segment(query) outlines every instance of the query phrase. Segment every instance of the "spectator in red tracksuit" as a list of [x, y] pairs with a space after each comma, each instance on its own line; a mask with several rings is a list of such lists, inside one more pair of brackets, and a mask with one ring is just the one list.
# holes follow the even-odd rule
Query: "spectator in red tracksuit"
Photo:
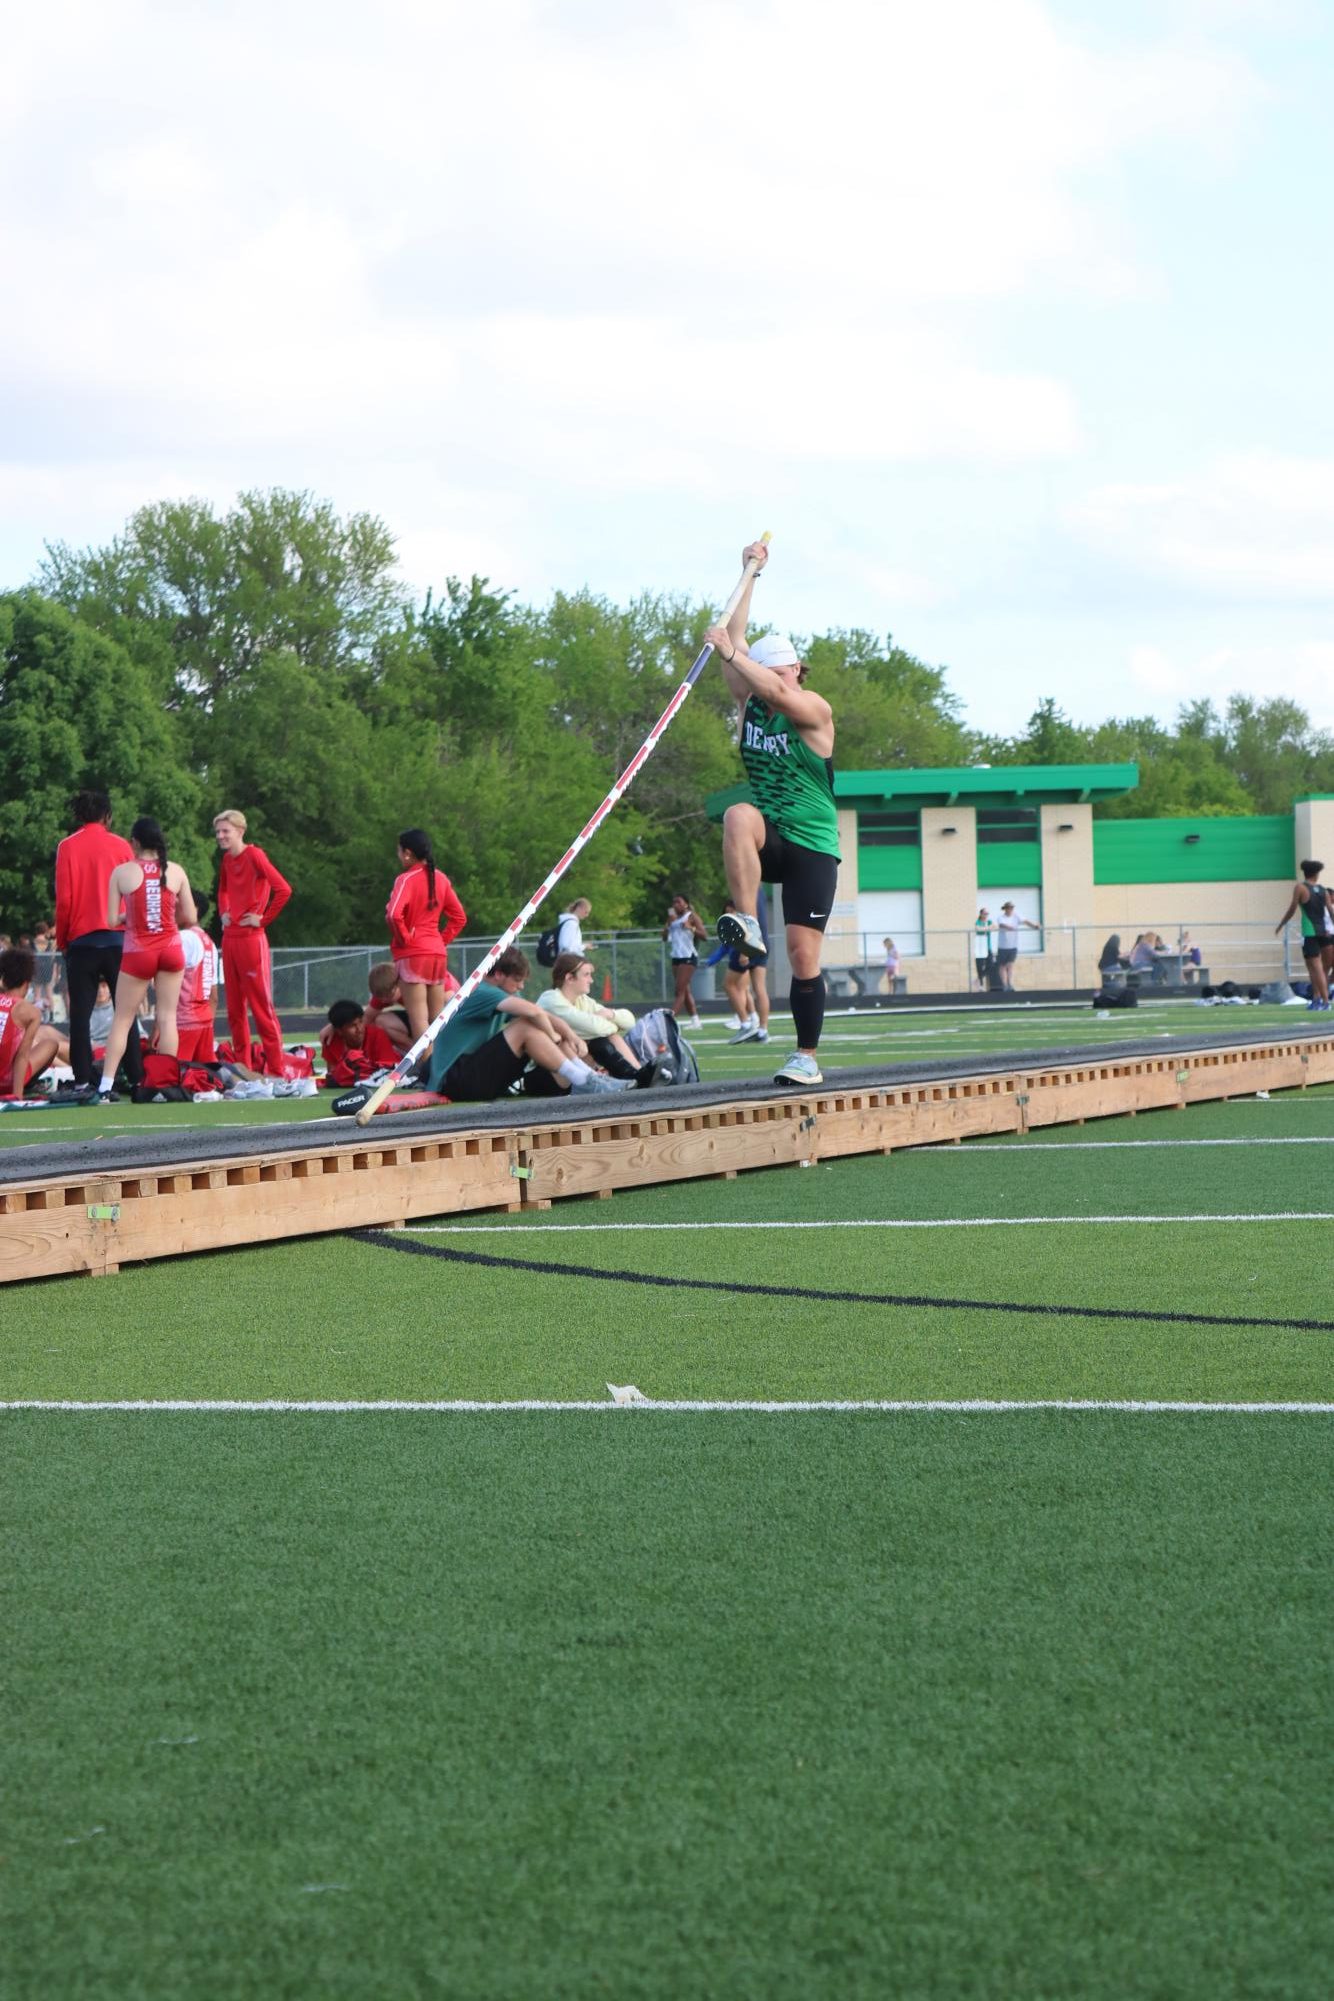
[[217, 900], [222, 926], [222, 967], [231, 1044], [237, 1060], [249, 1066], [251, 1059], [249, 1012], [253, 1011], [259, 1028], [265, 1068], [275, 1077], [284, 1074], [281, 1030], [272, 997], [270, 960], [266, 932], [291, 897], [291, 888], [261, 848], [245, 843], [246, 815], [230, 808], [214, 817], [215, 836], [222, 855]]
[[[121, 965], [124, 932], [119, 921], [108, 922], [108, 886], [113, 869], [132, 858], [130, 844], [110, 831], [111, 808], [108, 796], [99, 790], [84, 790], [72, 801], [76, 830], [58, 845], [56, 857], [56, 945], [64, 955], [68, 1001], [70, 1060], [75, 1087], [90, 1093], [95, 1089], [90, 1021], [100, 981], [105, 980], [114, 996]], [[132, 1085], [143, 1079], [142, 1056], [138, 1030], [132, 1023], [125, 1049], [125, 1067]]]
[[467, 916], [446, 875], [435, 866], [430, 838], [422, 829], [412, 828], [399, 835], [397, 852], [404, 871], [397, 877], [386, 910], [391, 939], [391, 949], [414, 1042], [442, 1010], [446, 991], [457, 986], [448, 972], [446, 947], [463, 929]]

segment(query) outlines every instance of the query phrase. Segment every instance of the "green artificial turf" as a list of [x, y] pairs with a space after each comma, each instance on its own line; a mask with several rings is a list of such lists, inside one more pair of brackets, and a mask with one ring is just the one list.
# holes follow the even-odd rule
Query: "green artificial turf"
[[[1146, 1222], [1136, 1218], [1329, 1212], [1324, 1146], [1082, 1146], [1045, 1136], [1025, 1141], [902, 1153], [626, 1192], [604, 1202], [567, 1202], [535, 1217], [471, 1216], [408, 1235], [421, 1245], [513, 1260], [520, 1268], [489, 1268], [333, 1236], [126, 1269], [111, 1281], [55, 1280], [7, 1289], [0, 1398], [600, 1398], [607, 1382], [633, 1382], [651, 1398], [1076, 1398], [1278, 1401], [1331, 1399], [1331, 1335], [1306, 1323], [1334, 1317], [1310, 1283], [1310, 1249], [1325, 1227], [1295, 1220]], [[1206, 1107], [1077, 1129], [1129, 1139], [1245, 1138], [1263, 1118], [1268, 1136], [1312, 1138], [1334, 1123], [1334, 1099]], [[891, 1219], [947, 1222], [939, 1229], [812, 1229], [789, 1225]], [[1296, 1322], [1290, 1326], [1200, 1325], [1179, 1315]], [[1026, 1309], [1103, 1307], [1110, 1318]], [[1114, 1223], [1043, 1222], [1053, 1217], [1115, 1216]], [[865, 1303], [853, 1294], [892, 1295], [918, 1304]], [[1010, 1217], [1025, 1223], [985, 1228], [977, 1219]]]
[[1329, 1900], [1328, 1420], [1077, 1415], [762, 1418], [611, 1413], [516, 1417], [6, 1416], [2, 1421], [10, 1521], [5, 1579], [5, 1993], [11, 1998], [337, 1996], [914, 1997], [1317, 1997], [1334, 1954]]

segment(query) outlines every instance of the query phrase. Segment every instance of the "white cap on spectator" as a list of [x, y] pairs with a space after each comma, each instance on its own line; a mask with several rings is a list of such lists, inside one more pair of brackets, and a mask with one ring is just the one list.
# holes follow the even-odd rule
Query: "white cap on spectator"
[[756, 664], [770, 668], [799, 665], [799, 657], [790, 640], [781, 634], [771, 633], [747, 646], [748, 655]]

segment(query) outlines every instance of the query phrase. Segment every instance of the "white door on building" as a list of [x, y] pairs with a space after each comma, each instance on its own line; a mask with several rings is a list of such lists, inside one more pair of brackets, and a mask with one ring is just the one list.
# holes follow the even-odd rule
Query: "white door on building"
[[919, 890], [862, 892], [856, 897], [857, 927], [863, 938], [866, 957], [869, 963], [882, 956], [884, 937], [893, 937], [901, 956], [921, 956], [924, 950], [922, 930], [922, 894]]

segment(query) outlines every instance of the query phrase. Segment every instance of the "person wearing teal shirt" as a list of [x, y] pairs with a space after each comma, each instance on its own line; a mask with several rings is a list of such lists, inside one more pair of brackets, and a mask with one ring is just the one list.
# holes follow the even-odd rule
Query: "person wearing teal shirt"
[[430, 1088], [455, 1102], [491, 1100], [506, 1094], [532, 1064], [536, 1094], [593, 1093], [628, 1089], [634, 1080], [613, 1079], [588, 1066], [586, 1045], [568, 1025], [521, 996], [530, 968], [526, 955], [515, 946], [500, 953], [489, 978], [467, 995], [434, 1043], [429, 1078]]

